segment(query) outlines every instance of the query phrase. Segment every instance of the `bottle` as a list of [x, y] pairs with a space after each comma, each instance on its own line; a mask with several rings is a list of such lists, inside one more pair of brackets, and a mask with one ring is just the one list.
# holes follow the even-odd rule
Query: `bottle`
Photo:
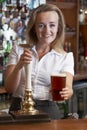
[[68, 52], [71, 52], [72, 51], [71, 46], [71, 42], [69, 42], [68, 45]]
[[87, 59], [87, 47], [86, 45], [84, 52], [84, 55], [86, 61]]
[[22, 38], [20, 37], [18, 37], [17, 42], [18, 45], [22, 44]]
[[7, 0], [6, 2], [7, 4], [11, 4], [11, 0]]
[[3, 48], [4, 47], [0, 48], [0, 86], [3, 86], [4, 82], [4, 76], [3, 72], [4, 64], [3, 65], [4, 61], [4, 57]]
[[28, 4], [24, 4], [24, 11], [26, 14], [28, 10], [27, 5]]
[[0, 68], [4, 67], [3, 66], [3, 59], [4, 55], [3, 51], [3, 47], [1, 48], [0, 49]]
[[5, 52], [9, 54], [11, 49], [11, 46], [10, 41], [7, 40], [7, 46], [5, 50]]
[[5, 67], [8, 61], [8, 56], [10, 52], [11, 49], [10, 44], [10, 43], [7, 39], [7, 45], [5, 49], [4, 56], [4, 65]]
[[68, 43], [66, 41], [64, 45], [64, 49], [67, 53], [68, 51]]
[[0, 86], [2, 87], [4, 84], [4, 76], [3, 71], [3, 67], [1, 68], [0, 66]]
[[10, 15], [10, 19], [9, 26], [12, 27], [10, 28], [14, 30], [15, 26], [13, 18], [13, 14]]
[[21, 0], [16, 0], [17, 8], [20, 13], [21, 8], [22, 10], [23, 5], [23, 1]]
[[7, 7], [6, 0], [3, 1], [5, 2], [2, 2], [2, 12], [7, 11]]
[[10, 36], [10, 51], [12, 49], [13, 43], [13, 36]]
[[3, 38], [2, 43], [3, 49], [5, 53], [6, 46], [7, 48], [7, 43], [5, 38]]
[[0, 14], [2, 11], [2, 3], [0, 3]]
[[4, 10], [2, 13], [1, 23], [3, 26], [6, 22], [6, 18]]
[[17, 32], [18, 37], [22, 37], [24, 28], [24, 22], [19, 15], [18, 19], [16, 32]]
[[79, 15], [79, 21], [80, 23], [84, 23], [85, 17], [85, 16], [84, 12], [80, 12]]

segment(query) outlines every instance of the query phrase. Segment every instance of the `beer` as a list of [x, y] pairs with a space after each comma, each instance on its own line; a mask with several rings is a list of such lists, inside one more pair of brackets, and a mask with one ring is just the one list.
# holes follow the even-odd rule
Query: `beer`
[[63, 101], [64, 100], [59, 93], [62, 89], [63, 88], [65, 87], [66, 83], [66, 75], [63, 73], [56, 75], [51, 75], [51, 81], [52, 93], [52, 97], [54, 101]]

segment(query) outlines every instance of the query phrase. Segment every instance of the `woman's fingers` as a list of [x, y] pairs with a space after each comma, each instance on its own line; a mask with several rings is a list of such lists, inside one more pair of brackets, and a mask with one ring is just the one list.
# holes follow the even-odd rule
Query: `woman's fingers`
[[32, 59], [32, 53], [29, 49], [25, 48], [24, 51], [24, 52], [21, 56], [20, 60], [25, 64], [31, 63], [30, 62]]
[[66, 101], [69, 97], [69, 91], [70, 93], [69, 88], [65, 87], [67, 88], [63, 88], [61, 92], [60, 90], [60, 94], [62, 98], [63, 97]]

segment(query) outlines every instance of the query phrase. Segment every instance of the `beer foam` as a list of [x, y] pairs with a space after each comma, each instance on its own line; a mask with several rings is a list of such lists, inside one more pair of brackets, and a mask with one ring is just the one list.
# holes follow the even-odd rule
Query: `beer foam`
[[59, 73], [57, 74], [53, 74], [50, 76], [61, 77], [66, 77], [66, 74], [64, 73]]

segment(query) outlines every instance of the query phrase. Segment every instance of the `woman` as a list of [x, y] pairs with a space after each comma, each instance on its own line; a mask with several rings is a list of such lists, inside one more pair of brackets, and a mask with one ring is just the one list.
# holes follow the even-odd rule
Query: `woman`
[[26, 45], [32, 49], [24, 48], [20, 46], [15, 45], [12, 50], [9, 56], [9, 59], [6, 72], [5, 87], [7, 91], [8, 92], [13, 94], [13, 98], [14, 100], [10, 108], [10, 112], [12, 110], [16, 110], [20, 109], [20, 100], [24, 98], [25, 82], [25, 76], [24, 65], [26, 64], [30, 64], [31, 60], [32, 62], [32, 71], [31, 75], [32, 85], [32, 92], [33, 98], [35, 102], [35, 108], [44, 112], [47, 112], [52, 119], [58, 119], [60, 118], [60, 114], [59, 109], [55, 102], [53, 100], [52, 102], [51, 93], [51, 82], [50, 77], [52, 73], [56, 74], [61, 72], [62, 73], [66, 73], [67, 77], [66, 78], [66, 86], [60, 93], [61, 97], [63, 97], [65, 101], [71, 97], [73, 93], [72, 84], [74, 72], [74, 63], [73, 56], [72, 52], [68, 53], [65, 52], [63, 48], [64, 39], [65, 35], [65, 25], [63, 15], [60, 9], [54, 5], [48, 4], [43, 4], [45, 5], [41, 5], [35, 9], [34, 10], [31, 15], [28, 23], [27, 28], [26, 40], [28, 44]]

